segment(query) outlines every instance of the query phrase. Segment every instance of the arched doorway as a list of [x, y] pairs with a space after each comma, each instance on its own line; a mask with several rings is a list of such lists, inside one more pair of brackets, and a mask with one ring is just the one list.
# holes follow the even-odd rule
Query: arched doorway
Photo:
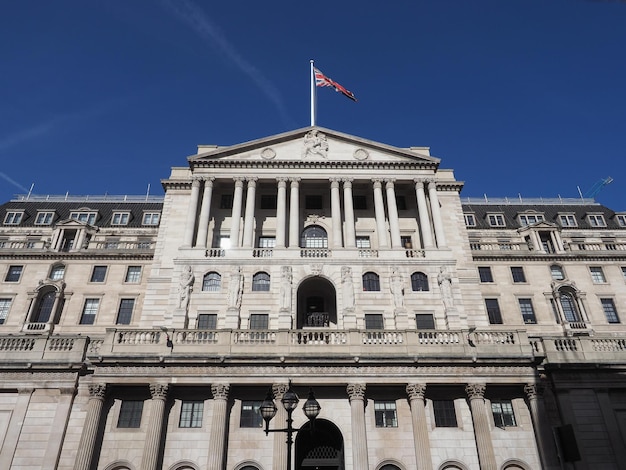
[[335, 288], [331, 282], [321, 277], [313, 277], [302, 282], [298, 289], [297, 302], [297, 328], [301, 329], [304, 327], [328, 327], [332, 324], [336, 326], [337, 322], [336, 293]]
[[298, 433], [295, 440], [295, 466], [296, 470], [344, 470], [344, 456], [343, 437], [338, 427], [331, 422], [324, 419], [316, 419], [313, 434], [310, 430], [310, 423], [305, 424]]

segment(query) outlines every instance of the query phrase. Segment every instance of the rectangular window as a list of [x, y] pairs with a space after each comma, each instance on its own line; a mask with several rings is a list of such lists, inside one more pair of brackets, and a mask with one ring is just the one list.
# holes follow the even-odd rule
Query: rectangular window
[[516, 422], [511, 401], [509, 400], [495, 400], [491, 402], [492, 407], [492, 411], [494, 419], [495, 426], [501, 428], [508, 427], [512, 427], [516, 426]]
[[487, 217], [488, 222], [490, 226], [495, 227], [504, 227], [505, 225], [505, 220], [503, 214], [488, 214]]
[[401, 236], [401, 246], [406, 249], [411, 249], [412, 247], [412, 237], [410, 236]]
[[114, 212], [112, 217], [112, 221], [111, 224], [114, 225], [119, 225], [119, 226], [128, 224], [130, 217], [130, 213], [128, 212]]
[[320, 195], [306, 195], [305, 198], [305, 209], [312, 210], [319, 210], [323, 209], [323, 197]]
[[132, 315], [135, 303], [135, 299], [131, 299], [127, 298], [128, 299], [121, 299], [120, 302], [116, 323], [119, 324], [127, 325], [131, 323]]
[[617, 215], [616, 216], [616, 220], [619, 226], [622, 227], [626, 227], [626, 214], [619, 214]]
[[458, 427], [455, 407], [453, 400], [433, 400], [433, 407], [435, 422], [436, 427]]
[[525, 283], [526, 281], [525, 273], [524, 272], [523, 267], [511, 267], [511, 272], [514, 284], [515, 283]]
[[233, 194], [223, 194], [221, 195], [220, 204], [220, 209], [232, 209], [233, 205]]
[[231, 245], [229, 236], [228, 235], [224, 236], [225, 235], [220, 235], [218, 240], [219, 246], [219, 248], [224, 249], [229, 249]]
[[474, 214], [464, 214], [464, 219], [466, 227], [475, 227], [476, 225], [476, 219]]
[[396, 405], [395, 401], [375, 401], [374, 404], [376, 427], [396, 427], [398, 426]]
[[258, 401], [243, 400], [241, 406], [240, 423], [240, 427], [245, 428], [259, 428], [263, 426], [263, 419], [261, 414], [260, 409], [262, 402]]
[[485, 299], [485, 303], [487, 311], [490, 324], [501, 324], [503, 323], [499, 306], [498, 300], [494, 298], [489, 299]]
[[217, 314], [198, 314], [197, 321], [197, 329], [208, 330], [215, 330], [217, 327]]
[[159, 223], [160, 217], [160, 213], [158, 212], [147, 212], [143, 214], [142, 223], [142, 225], [149, 226], [157, 226]]
[[141, 419], [143, 408], [143, 400], [123, 400], [121, 403], [117, 426], [119, 428], [139, 428], [141, 424]]
[[416, 326], [418, 330], [431, 329], [435, 329], [434, 315], [430, 314], [416, 314]]
[[268, 329], [268, 322], [269, 318], [268, 314], [256, 314], [252, 313], [254, 314], [250, 314], [249, 325], [249, 329], [262, 330]]
[[600, 300], [608, 323], [620, 323], [619, 317], [618, 317], [614, 301], [610, 298], [604, 298]]
[[181, 411], [179, 423], [179, 428], [198, 428], [202, 427], [203, 410], [204, 402], [202, 401], [182, 401], [181, 406]]
[[382, 314], [365, 314], [365, 329], [384, 329], [384, 320]]
[[593, 266], [589, 268], [590, 270], [591, 276], [594, 283], [605, 283], [606, 281], [603, 271], [602, 267], [598, 266]]
[[525, 324], [536, 324], [536, 319], [532, 302], [531, 298], [518, 298], [519, 305], [523, 320]]
[[92, 272], [91, 279], [90, 277], [90, 282], [95, 282], [100, 283], [105, 281], [107, 270], [107, 266], [94, 266]]
[[94, 225], [96, 221], [97, 216], [97, 212], [70, 212], [70, 219], [89, 224], [90, 225]]
[[606, 223], [604, 219], [604, 216], [600, 214], [590, 214], [587, 216], [589, 224], [593, 227], [606, 227]]
[[80, 324], [86, 325], [90, 325], [94, 324], [95, 320], [99, 307], [99, 299], [95, 298], [89, 298], [84, 300], [85, 301], [80, 321]]
[[5, 278], [6, 283], [7, 282], [19, 282], [21, 275], [23, 271], [23, 266], [15, 265], [10, 265]]
[[560, 215], [559, 216], [559, 221], [561, 226], [564, 227], [577, 227], [577, 222], [576, 218], [574, 214], [562, 214]]
[[407, 210], [406, 198], [402, 195], [396, 195], [396, 202], [397, 210]]
[[141, 278], [141, 266], [128, 266], [126, 274], [125, 281], [127, 283], [139, 283]]
[[478, 267], [479, 276], [480, 278], [480, 282], [485, 283], [490, 283], [494, 281], [493, 279], [492, 272], [490, 267]]
[[622, 272], [625, 282], [626, 280], [626, 267], [621, 267]]
[[0, 324], [4, 324], [7, 318], [10, 308], [12, 301], [12, 299], [8, 298], [0, 298]]
[[276, 239], [275, 237], [271, 237], [263, 236], [264, 237], [259, 237], [259, 248], [263, 248], [270, 249], [275, 248], [276, 243]]
[[261, 195], [260, 204], [260, 209], [265, 210], [272, 210], [277, 208], [277, 196], [275, 195]]
[[367, 210], [367, 199], [365, 195], [353, 195], [353, 209], [356, 210]]
[[356, 247], [360, 249], [371, 249], [371, 245], [370, 238], [369, 236], [357, 236], [356, 239]]
[[522, 214], [520, 215], [519, 216], [519, 221], [521, 226], [526, 226], [535, 224], [544, 220], [544, 216], [541, 214]]
[[55, 213], [50, 211], [45, 211], [47, 212], [38, 212], [35, 221], [35, 225], [49, 225], [52, 223], [54, 216]]
[[9, 211], [11, 212], [7, 212], [4, 220], [4, 224], [7, 225], [17, 225], [21, 223], [24, 213], [25, 212], [19, 211], [20, 212], [14, 211]]

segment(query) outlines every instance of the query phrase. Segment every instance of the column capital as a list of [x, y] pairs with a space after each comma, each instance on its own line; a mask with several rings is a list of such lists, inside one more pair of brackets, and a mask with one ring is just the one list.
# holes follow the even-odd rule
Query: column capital
[[206, 187], [208, 185], [211, 186], [215, 180], [215, 177], [213, 176], [205, 176], [201, 177], [202, 181], [204, 181]]
[[361, 383], [352, 383], [348, 384], [346, 389], [349, 397], [349, 401], [358, 400], [364, 400], [365, 397], [366, 385]]
[[286, 177], [277, 177], [276, 180], [278, 184], [279, 187], [285, 187], [288, 180], [288, 178]]
[[424, 400], [425, 396], [426, 386], [425, 384], [408, 384], [406, 387], [406, 392], [410, 400], [419, 399]]
[[436, 179], [434, 178], [425, 178], [423, 181], [429, 185], [429, 189], [436, 189]]
[[169, 389], [169, 384], [154, 383], [149, 385], [150, 392], [152, 399], [156, 399], [165, 400]]
[[199, 187], [201, 182], [202, 182], [202, 177], [198, 176], [192, 176], [192, 187]]
[[289, 384], [285, 383], [274, 383], [276, 384], [272, 384], [272, 390], [274, 397], [280, 399], [287, 392], [289, 388]]
[[527, 397], [529, 400], [536, 399], [541, 395], [543, 394], [544, 388], [541, 384], [526, 384], [524, 387], [524, 392], [526, 393]]
[[329, 179], [332, 188], [338, 188], [341, 180], [341, 178], [337, 177], [331, 177]]
[[376, 189], [380, 189], [382, 186], [383, 179], [381, 178], [373, 178], [372, 180], [374, 188]]
[[470, 400], [477, 399], [484, 399], [484, 395], [486, 387], [486, 384], [466, 384], [465, 390]]
[[385, 178], [384, 181], [386, 185], [387, 188], [393, 188], [396, 180], [395, 178]]
[[255, 185], [259, 178], [255, 176], [256, 177], [247, 177], [244, 179], [248, 182], [248, 186]]
[[425, 183], [426, 183], [426, 178], [414, 178], [413, 180], [416, 186], [416, 188], [423, 188]]
[[300, 177], [290, 177], [289, 180], [291, 182], [292, 186], [297, 186], [301, 179]]
[[105, 398], [106, 393], [107, 389], [107, 385], [103, 383], [97, 383], [95, 384], [89, 384], [88, 387], [90, 398], [94, 398], [102, 400]]
[[243, 182], [245, 179], [244, 177], [240, 176], [235, 176], [237, 177], [233, 177], [234, 183], [235, 181], [235, 186], [243, 187]]
[[211, 385], [211, 391], [214, 399], [220, 399], [225, 400], [229, 397], [228, 396], [230, 385], [225, 383], [217, 383]]

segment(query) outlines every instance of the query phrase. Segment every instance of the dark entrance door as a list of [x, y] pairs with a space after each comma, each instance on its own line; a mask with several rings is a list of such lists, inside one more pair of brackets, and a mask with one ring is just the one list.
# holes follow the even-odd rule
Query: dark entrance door
[[322, 419], [316, 419], [313, 433], [311, 433], [309, 422], [298, 432], [295, 443], [296, 449], [295, 456], [296, 470], [344, 470], [344, 459], [343, 438], [341, 433], [337, 427], [332, 422]]

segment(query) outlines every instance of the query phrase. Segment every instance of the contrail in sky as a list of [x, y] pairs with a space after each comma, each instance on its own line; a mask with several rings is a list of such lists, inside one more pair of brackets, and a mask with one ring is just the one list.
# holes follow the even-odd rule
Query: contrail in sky
[[179, 17], [183, 21], [191, 27], [196, 33], [211, 44], [216, 46], [222, 52], [246, 75], [247, 75], [270, 100], [276, 107], [284, 123], [292, 127], [296, 126], [295, 122], [289, 115], [279, 92], [265, 76], [253, 65], [249, 62], [241, 55], [221, 32], [217, 26], [208, 18], [204, 12], [189, 0], [179, 0], [175, 1], [167, 0], [163, 0], [163, 3]]
[[29, 191], [29, 190], [11, 178], [7, 175], [1, 172], [0, 173], [0, 177], [21, 190], [22, 191], [26, 193]]

